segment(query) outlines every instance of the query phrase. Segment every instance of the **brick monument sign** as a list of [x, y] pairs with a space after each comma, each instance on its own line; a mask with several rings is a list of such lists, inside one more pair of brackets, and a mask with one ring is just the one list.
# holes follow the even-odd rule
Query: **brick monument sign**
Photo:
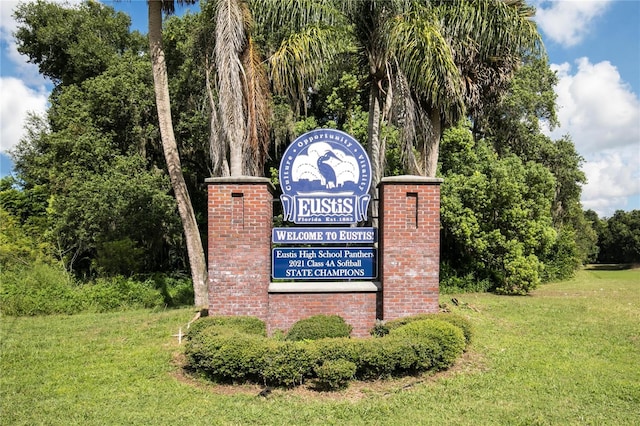
[[266, 177], [208, 178], [208, 241], [209, 315], [252, 315], [264, 320], [270, 333], [278, 329], [288, 330], [297, 320], [319, 314], [338, 314], [353, 327], [353, 336], [366, 336], [377, 319], [389, 320], [419, 313], [438, 312], [439, 279], [440, 179], [414, 176], [385, 177], [378, 186], [378, 228], [366, 227], [371, 173], [369, 159], [361, 145], [347, 133], [331, 129], [318, 129], [300, 136], [286, 150], [281, 161], [279, 177], [284, 220], [292, 226], [273, 228], [275, 186]]

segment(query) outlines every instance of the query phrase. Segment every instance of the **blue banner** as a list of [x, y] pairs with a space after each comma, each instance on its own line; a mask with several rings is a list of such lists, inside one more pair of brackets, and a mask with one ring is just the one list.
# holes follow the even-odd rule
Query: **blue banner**
[[278, 244], [294, 244], [339, 243], [350, 243], [371, 244], [376, 242], [377, 234], [376, 229], [371, 227], [313, 227], [295, 228], [291, 227], [289, 228], [274, 228], [272, 232], [272, 242]]
[[377, 254], [374, 248], [346, 248], [274, 248], [272, 254], [272, 271], [273, 279], [304, 280], [333, 280], [370, 279], [377, 278]]

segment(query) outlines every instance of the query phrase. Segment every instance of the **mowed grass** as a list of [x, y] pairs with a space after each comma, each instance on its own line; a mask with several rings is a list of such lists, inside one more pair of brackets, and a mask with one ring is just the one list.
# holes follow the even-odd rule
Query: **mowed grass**
[[[553, 424], [640, 425], [640, 269], [620, 271], [582, 271], [571, 281], [545, 285], [528, 297], [504, 297], [487, 294], [468, 294], [442, 297], [442, 301], [474, 322], [476, 334], [470, 350], [451, 371], [428, 377], [353, 385], [345, 391], [330, 395], [301, 391], [274, 390], [267, 398], [257, 396], [258, 388], [242, 387], [239, 392], [223, 392], [202, 382], [181, 380], [175, 359], [182, 349], [174, 335], [194, 314], [189, 309], [159, 312], [140, 311], [104, 314], [26, 318], [1, 317], [0, 328], [0, 424], [5, 425], [205, 425], [328, 425], [332, 424], [413, 425]], [[453, 308], [450, 297], [457, 297], [462, 306]]]

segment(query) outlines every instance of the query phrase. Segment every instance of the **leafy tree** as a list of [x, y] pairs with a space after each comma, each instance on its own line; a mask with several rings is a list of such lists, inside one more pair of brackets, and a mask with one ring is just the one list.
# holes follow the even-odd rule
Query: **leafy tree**
[[[52, 203], [56, 225], [55, 230], [61, 245], [67, 249], [69, 263], [79, 262], [75, 269], [87, 271], [94, 268], [106, 275], [119, 274], [123, 275], [160, 270], [169, 270], [174, 265], [169, 262], [166, 249], [172, 246], [180, 246], [179, 227], [175, 210], [175, 202], [169, 193], [170, 186], [165, 177], [158, 171], [147, 171], [140, 156], [117, 157], [106, 171], [100, 174], [86, 173], [72, 180], [68, 191], [56, 197]], [[128, 262], [115, 267], [105, 254], [115, 255], [118, 247], [122, 249], [117, 256]]]
[[[175, 205], [168, 196], [170, 189], [167, 181], [153, 164], [161, 151], [157, 143], [158, 135], [152, 92], [151, 67], [147, 56], [141, 54], [141, 37], [132, 35], [126, 48], [111, 46], [110, 56], [103, 50], [104, 66], [89, 75], [77, 74], [74, 83], [61, 79], [54, 92], [46, 118], [31, 117], [26, 137], [13, 152], [18, 180], [12, 191], [28, 201], [20, 214], [32, 222], [38, 219], [47, 231], [43, 233], [67, 261], [67, 266], [79, 273], [100, 269], [104, 274], [119, 273], [128, 274], [139, 271], [165, 270], [182, 263], [170, 263], [168, 253], [173, 250], [182, 255], [183, 240], [175, 232]], [[114, 14], [112, 9], [92, 4], [91, 8], [66, 9], [62, 6], [39, 2], [31, 6], [40, 13], [71, 17], [68, 21], [84, 28], [96, 19]], [[107, 247], [127, 249], [131, 256], [140, 256], [127, 268], [104, 268], [103, 264]], [[40, 21], [29, 20], [17, 34], [41, 34]], [[67, 58], [55, 45], [41, 47], [31, 40], [33, 51], [44, 51], [48, 47], [50, 57]], [[128, 32], [129, 20], [114, 20], [124, 28], [113, 28], [114, 32]], [[28, 15], [32, 10], [26, 4], [21, 11]], [[41, 19], [49, 26], [48, 15]], [[36, 200], [33, 194], [41, 194]]]
[[23, 228], [18, 219], [5, 210], [3, 207], [0, 207], [0, 270], [17, 266], [25, 266], [45, 257], [43, 251], [35, 239]]
[[551, 210], [554, 227], [558, 234], [555, 246], [543, 260], [546, 266], [542, 280], [562, 279], [571, 276], [577, 268], [593, 257], [596, 237], [588, 221], [585, 220], [580, 203], [581, 185], [587, 181], [580, 167], [583, 161], [569, 137], [565, 136], [555, 141], [544, 135], [542, 131], [542, 122], [553, 128], [557, 124], [554, 87], [557, 82], [557, 76], [549, 67], [546, 57], [535, 57], [527, 56], [524, 64], [514, 75], [501, 96], [493, 102], [487, 102], [483, 111], [475, 119], [473, 129], [475, 139], [487, 138], [492, 144], [499, 156], [516, 155], [525, 162], [533, 162], [543, 165], [553, 174], [556, 182]]
[[465, 103], [471, 111], [479, 109], [484, 99], [481, 93], [498, 91], [517, 66], [524, 51], [538, 50], [539, 36], [534, 25], [529, 19], [533, 11], [521, 1], [508, 2], [485, 0], [466, 2], [437, 1], [424, 3], [404, 1], [350, 1], [344, 8], [348, 21], [353, 27], [354, 38], [369, 72], [369, 107], [368, 148], [372, 162], [373, 188], [381, 178], [384, 163], [385, 141], [380, 135], [381, 123], [390, 119], [392, 113], [401, 125], [406, 146], [402, 151], [408, 171], [435, 177], [442, 128], [456, 123], [465, 111]]
[[130, 19], [127, 15], [93, 1], [87, 1], [74, 8], [65, 7], [59, 4], [42, 0], [19, 4], [14, 13], [18, 26], [15, 36], [19, 53], [29, 56], [29, 62], [38, 65], [41, 74], [51, 79], [55, 85], [67, 85], [81, 82], [98, 75], [105, 71], [113, 61], [115, 53], [122, 54], [126, 51], [142, 51], [142, 40], [139, 33], [129, 33]]
[[555, 185], [554, 177], [544, 166], [532, 162], [524, 163], [517, 157], [512, 155], [500, 158], [485, 139], [475, 142], [469, 129], [463, 126], [446, 131], [442, 143], [442, 173], [445, 179], [442, 189], [441, 213], [443, 230], [442, 247], [442, 261], [447, 264], [445, 270], [455, 270], [454, 276], [468, 276], [477, 281], [488, 280], [496, 291], [505, 294], [526, 294], [539, 284], [544, 266], [541, 260], [550, 250], [556, 238], [551, 219], [551, 202]]
[[627, 212], [618, 209], [613, 216], [603, 221], [603, 225], [599, 234], [600, 240], [600, 251], [598, 255], [598, 262], [603, 263], [640, 263], [640, 210], [634, 210]]

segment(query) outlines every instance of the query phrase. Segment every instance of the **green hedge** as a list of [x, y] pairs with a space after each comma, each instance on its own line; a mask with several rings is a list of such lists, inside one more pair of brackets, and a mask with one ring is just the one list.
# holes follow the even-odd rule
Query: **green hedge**
[[261, 320], [255, 317], [247, 316], [209, 316], [203, 317], [192, 323], [187, 334], [186, 338], [189, 339], [207, 328], [209, 333], [215, 332], [219, 334], [228, 331], [232, 331], [254, 335], [266, 337], [266, 324]]
[[325, 338], [348, 337], [352, 331], [352, 327], [345, 322], [343, 318], [337, 315], [316, 315], [297, 321], [290, 329], [286, 336], [286, 340], [294, 341], [315, 340]]
[[339, 359], [335, 360], [327, 360], [315, 368], [316, 382], [316, 387], [321, 390], [337, 390], [347, 387], [349, 381], [354, 378], [357, 368], [356, 364], [350, 361], [343, 359]]
[[252, 382], [277, 386], [292, 387], [312, 378], [319, 389], [338, 389], [344, 387], [352, 378], [365, 380], [447, 369], [462, 353], [466, 344], [465, 336], [462, 328], [454, 324], [460, 320], [446, 321], [439, 317], [407, 320], [402, 324], [393, 323], [384, 337], [359, 339], [342, 337], [297, 341], [279, 340], [264, 337], [261, 321], [250, 317], [215, 317], [198, 320], [192, 325], [185, 350], [188, 367], [218, 382]]
[[409, 368], [419, 371], [423, 371], [433, 368], [437, 370], [445, 369], [454, 363], [457, 358], [462, 354], [465, 347], [465, 338], [462, 329], [446, 321], [434, 319], [426, 319], [409, 323], [395, 329], [390, 332], [390, 337], [401, 339], [406, 342], [408, 346], [412, 347], [415, 353], [414, 365]]
[[249, 381], [258, 382], [262, 376], [262, 372], [264, 368], [264, 357], [269, 349], [264, 337], [239, 332], [231, 330], [221, 334], [219, 327], [208, 327], [191, 336], [186, 345], [187, 365], [194, 370], [202, 372], [215, 381], [224, 382], [236, 382]]
[[390, 331], [411, 323], [413, 322], [431, 319], [445, 321], [461, 329], [462, 330], [467, 344], [471, 342], [473, 335], [473, 326], [467, 319], [459, 315], [451, 313], [434, 313], [432, 314], [419, 314], [407, 317], [397, 319], [386, 322], [380, 322], [375, 325], [370, 332], [371, 335], [378, 337], [387, 335]]

